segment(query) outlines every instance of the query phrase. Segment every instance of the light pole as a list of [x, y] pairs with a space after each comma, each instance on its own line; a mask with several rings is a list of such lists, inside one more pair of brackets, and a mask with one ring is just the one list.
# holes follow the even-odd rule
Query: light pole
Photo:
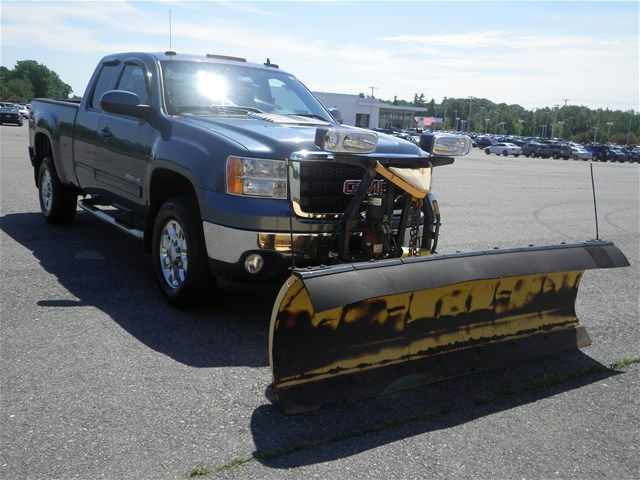
[[486, 118], [484, 119], [485, 123], [485, 129], [484, 133], [486, 134], [487, 132], [488, 122], [491, 120], [488, 118]]
[[519, 133], [521, 134], [523, 132], [524, 126], [523, 128], [524, 121], [523, 119], [519, 119], [518, 121], [520, 124], [520, 128]]
[[455, 124], [454, 131], [458, 131], [458, 122], [460, 119], [461, 118], [457, 117], [455, 119]]
[[546, 127], [548, 126], [544, 125], [539, 126], [541, 127], [541, 132], [543, 140], [545, 137], [546, 131]]
[[454, 114], [455, 122], [454, 131], [457, 131], [457, 123], [459, 119], [457, 115], [457, 110], [454, 110]]
[[532, 137], [535, 137], [536, 119], [536, 109], [534, 108], [533, 112], [532, 129], [532, 134], [531, 132]]
[[608, 130], [607, 135], [608, 143], [611, 143], [610, 136], [610, 131], [611, 125], [615, 124], [612, 122], [608, 122], [606, 123], [608, 126]]
[[465, 120], [461, 120], [461, 131], [465, 132], [465, 124], [469, 123]]
[[594, 127], [594, 134], [593, 143], [596, 143], [596, 138], [597, 132], [599, 128], [599, 108], [597, 111], [596, 119], [596, 123]]
[[629, 143], [630, 132], [631, 128], [631, 124], [633, 116], [632, 112], [630, 111], [628, 130], [626, 141], [625, 145], [627, 146]]
[[374, 89], [378, 88], [374, 86], [370, 86], [371, 92], [370, 112], [369, 127], [369, 128], [373, 128], [373, 107], [374, 93]]
[[559, 126], [562, 125], [562, 126], [564, 125], [564, 121], [560, 121], [555, 124]]
[[500, 128], [500, 132], [501, 134], [503, 130], [503, 126], [507, 123], [503, 121], [504, 122], [500, 122], [497, 124]]
[[552, 126], [551, 138], [555, 138], [555, 129], [557, 122], [557, 120], [559, 105], [555, 105], [555, 113], [554, 122]]
[[471, 96], [469, 97], [470, 101], [469, 110], [469, 115], [467, 123], [467, 132], [468, 134], [470, 130], [471, 120], [472, 102], [472, 100], [476, 97]]
[[548, 123], [549, 116], [549, 112], [547, 112], [546, 117], [544, 128], [545, 135], [543, 135], [543, 138], [547, 137], [546, 136], [546, 130]]

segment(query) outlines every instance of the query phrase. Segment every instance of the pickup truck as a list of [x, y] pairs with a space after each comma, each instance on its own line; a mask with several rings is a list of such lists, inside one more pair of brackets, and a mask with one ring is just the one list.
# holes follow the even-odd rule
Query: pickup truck
[[[340, 111], [325, 108], [301, 82], [268, 60], [263, 64], [250, 63], [241, 58], [218, 55], [186, 55], [168, 51], [160, 53], [125, 53], [108, 55], [98, 63], [80, 103], [35, 98], [29, 120], [29, 151], [42, 214], [50, 224], [63, 224], [73, 220], [77, 207], [142, 240], [151, 258], [161, 291], [171, 304], [182, 307], [199, 292], [210, 292], [212, 277], [223, 288], [282, 284], [291, 266], [328, 265], [356, 259], [398, 257], [411, 239], [413, 248], [435, 251], [440, 220], [437, 203], [430, 191], [418, 211], [395, 199], [384, 178], [370, 178], [364, 193], [361, 160], [388, 165], [423, 166], [430, 182], [431, 166], [453, 162], [432, 152], [436, 144], [445, 149], [464, 140], [428, 138], [422, 148], [403, 139], [343, 125]], [[333, 154], [359, 153], [345, 163], [337, 162]], [[390, 200], [384, 213], [380, 211], [384, 194]]]

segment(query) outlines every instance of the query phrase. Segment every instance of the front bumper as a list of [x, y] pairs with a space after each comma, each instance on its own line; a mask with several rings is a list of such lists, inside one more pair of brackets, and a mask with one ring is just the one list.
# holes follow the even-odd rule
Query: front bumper
[[[203, 221], [203, 230], [206, 248], [212, 273], [220, 280], [234, 284], [281, 284], [289, 273], [289, 267], [295, 262], [295, 266], [314, 266], [333, 263], [329, 253], [337, 243], [337, 233], [303, 233], [269, 232], [239, 229]], [[249, 275], [244, 268], [244, 262], [247, 256], [254, 253], [261, 254], [265, 265], [259, 273]], [[410, 227], [406, 227], [403, 245], [407, 245], [410, 237]], [[419, 235], [423, 235], [423, 228], [421, 224]]]

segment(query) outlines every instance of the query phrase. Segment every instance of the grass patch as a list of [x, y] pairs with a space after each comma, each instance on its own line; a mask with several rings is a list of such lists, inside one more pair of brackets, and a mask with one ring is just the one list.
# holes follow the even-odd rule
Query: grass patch
[[222, 472], [231, 470], [238, 467], [242, 466], [251, 461], [255, 458], [252, 457], [251, 458], [243, 459], [237, 458], [226, 464], [222, 465], [219, 466], [215, 468], [216, 472]]
[[192, 468], [188, 474], [189, 477], [193, 477], [209, 475], [211, 471], [210, 467], [206, 466], [198, 466], [193, 468]]
[[618, 361], [611, 364], [609, 368], [616, 370], [622, 369], [627, 366], [631, 364], [638, 363], [640, 363], [640, 356], [635, 357], [625, 358], [623, 359]]

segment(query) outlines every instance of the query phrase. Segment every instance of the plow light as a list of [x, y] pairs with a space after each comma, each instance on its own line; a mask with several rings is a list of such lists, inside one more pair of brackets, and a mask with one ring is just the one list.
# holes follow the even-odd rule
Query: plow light
[[420, 137], [419, 145], [421, 149], [435, 155], [450, 156], [462, 156], [468, 154], [472, 145], [471, 139], [465, 135], [460, 135], [437, 133], [423, 133]]
[[378, 137], [376, 133], [372, 132], [356, 130], [331, 128], [333, 129], [319, 128], [316, 130], [315, 143], [319, 148], [325, 151], [336, 153], [344, 153], [365, 154], [374, 152], [377, 146]]

